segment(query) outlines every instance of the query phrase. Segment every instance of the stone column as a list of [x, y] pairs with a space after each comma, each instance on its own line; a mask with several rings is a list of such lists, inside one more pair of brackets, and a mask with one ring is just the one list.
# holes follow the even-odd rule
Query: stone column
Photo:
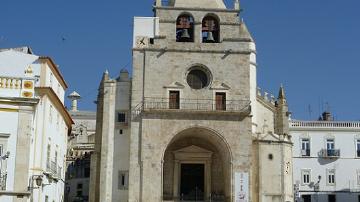
[[101, 141], [100, 164], [100, 175], [99, 196], [100, 194], [99, 201], [112, 201], [113, 180], [118, 180], [113, 178], [113, 165], [114, 147], [115, 109], [116, 87], [116, 82], [112, 80], [104, 81], [103, 113], [101, 131], [102, 132], [101, 137], [102, 141]]
[[173, 198], [174, 200], [178, 199], [180, 195], [179, 194], [179, 178], [180, 164], [179, 160], [174, 160], [174, 172], [173, 189]]

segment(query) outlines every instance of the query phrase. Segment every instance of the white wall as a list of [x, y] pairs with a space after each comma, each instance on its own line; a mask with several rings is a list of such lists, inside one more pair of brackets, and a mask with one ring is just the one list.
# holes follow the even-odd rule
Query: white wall
[[[293, 149], [294, 183], [299, 182], [300, 184], [300, 191], [314, 191], [314, 187], [310, 187], [309, 185], [302, 185], [301, 180], [301, 169], [307, 169], [311, 170], [311, 180], [309, 181], [316, 183], [318, 180], [318, 176], [321, 176], [320, 185], [320, 191], [330, 192], [339, 191], [343, 191], [347, 192], [352, 191], [360, 191], [360, 180], [357, 176], [358, 170], [360, 171], [360, 159], [356, 157], [356, 139], [360, 138], [360, 133], [359, 129], [349, 130], [327, 129], [298, 131], [294, 131], [294, 129], [290, 129], [294, 145]], [[340, 158], [323, 158], [318, 155], [321, 149], [326, 149], [326, 138], [333, 137], [335, 140], [335, 149], [340, 149]], [[310, 138], [310, 157], [301, 157], [301, 138]], [[329, 169], [335, 169], [335, 185], [331, 185], [327, 184], [327, 177], [326, 170]], [[351, 194], [341, 193], [338, 197], [352, 197]], [[327, 199], [324, 195], [324, 200], [318, 199], [321, 201], [327, 201]], [[337, 201], [346, 201], [344, 200], [339, 200], [337, 197]], [[349, 202], [354, 200], [345, 200]]]
[[159, 18], [157, 17], [134, 17], [134, 21], [133, 40], [133, 48], [137, 47], [136, 46], [136, 39], [139, 35], [140, 36], [151, 38], [155, 38], [154, 37], [159, 35]]

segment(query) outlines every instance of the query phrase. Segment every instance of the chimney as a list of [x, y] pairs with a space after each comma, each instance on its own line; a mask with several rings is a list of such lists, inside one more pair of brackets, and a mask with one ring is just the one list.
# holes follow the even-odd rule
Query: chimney
[[73, 91], [68, 97], [71, 101], [71, 111], [74, 112], [78, 111], [77, 106], [77, 101], [82, 98], [81, 97], [76, 91]]
[[322, 121], [333, 121], [333, 119], [332, 114], [328, 111], [326, 111], [322, 113]]

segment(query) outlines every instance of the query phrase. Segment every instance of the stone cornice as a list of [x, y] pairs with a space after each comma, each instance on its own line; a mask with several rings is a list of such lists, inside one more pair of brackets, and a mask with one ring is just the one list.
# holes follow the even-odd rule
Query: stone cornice
[[39, 100], [38, 98], [28, 98], [12, 97], [0, 97], [0, 103], [9, 104], [13, 104], [25, 106], [32, 106], [38, 104]]
[[195, 8], [181, 7], [163, 6], [154, 6], [154, 9], [165, 10], [178, 10], [195, 11], [202, 11], [215, 12], [219, 12], [236, 13], [240, 13], [241, 11], [241, 9], [231, 9], [213, 8]]
[[[224, 54], [227, 52], [224, 50], [211, 50], [193, 49], [178, 49], [172, 48], [174, 49], [158, 48], [133, 48], [133, 51], [144, 51], [161, 52], [176, 52], [193, 53], [213, 53]], [[230, 55], [231, 54], [248, 54], [255, 53], [256, 55], [256, 51], [250, 50], [246, 50], [248, 51], [231, 51]]]

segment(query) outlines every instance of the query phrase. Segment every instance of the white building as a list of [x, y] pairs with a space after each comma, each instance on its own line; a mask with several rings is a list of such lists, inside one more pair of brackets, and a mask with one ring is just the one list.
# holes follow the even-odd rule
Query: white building
[[293, 162], [294, 168], [293, 172], [295, 187], [298, 197], [298, 201], [305, 202], [315, 201], [318, 202], [354, 202], [360, 201], [360, 122], [352, 122], [332, 121], [330, 113], [324, 113], [321, 121], [300, 121], [294, 120], [290, 122], [290, 132], [294, 144], [293, 151]]
[[64, 92], [67, 86], [57, 66], [51, 58], [38, 56], [33, 54], [30, 48], [25, 47], [14, 49], [4, 49], [0, 50], [0, 127], [1, 177], [0, 202], [31, 201], [46, 201], [59, 202], [63, 201], [64, 185], [64, 171], [67, 140], [67, 136], [71, 128], [72, 120], [64, 106]]

